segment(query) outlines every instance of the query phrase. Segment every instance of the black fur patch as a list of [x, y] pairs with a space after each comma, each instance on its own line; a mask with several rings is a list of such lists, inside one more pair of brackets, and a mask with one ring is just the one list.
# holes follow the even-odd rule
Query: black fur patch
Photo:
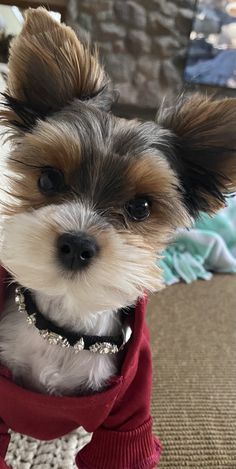
[[[165, 153], [170, 163], [172, 168], [176, 172], [181, 183], [181, 189], [186, 207], [191, 216], [195, 218], [198, 216], [200, 211], [211, 213], [212, 199], [218, 200], [221, 204], [225, 203], [226, 184], [230, 180], [223, 174], [213, 170], [199, 162], [199, 153], [201, 157], [201, 161], [210, 162], [222, 157], [231, 150], [224, 148], [215, 148], [204, 146], [200, 150], [199, 148], [189, 147], [187, 143], [182, 139], [172, 135], [172, 143], [168, 150], [166, 148]], [[189, 157], [191, 154], [191, 160]]]
[[83, 101], [87, 101], [95, 98], [101, 94], [105, 91], [106, 91], [108, 87], [108, 83], [107, 82], [104, 86], [93, 93], [87, 94], [88, 95], [83, 95], [79, 97], [79, 100]]
[[13, 126], [25, 132], [31, 132], [32, 128], [36, 125], [36, 123], [39, 119], [44, 120], [46, 116], [44, 113], [38, 112], [35, 111], [28, 106], [27, 103], [18, 100], [12, 97], [6, 93], [0, 93], [5, 99], [1, 104], [14, 112], [16, 116], [20, 119], [19, 121], [15, 120], [9, 121]]

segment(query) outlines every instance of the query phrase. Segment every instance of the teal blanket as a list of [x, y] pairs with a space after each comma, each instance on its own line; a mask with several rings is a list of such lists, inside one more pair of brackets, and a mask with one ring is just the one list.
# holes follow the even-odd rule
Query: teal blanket
[[191, 230], [182, 230], [178, 232], [173, 243], [165, 252], [160, 264], [164, 272], [165, 283], [168, 285], [175, 283], [181, 280], [190, 283], [197, 279], [202, 279], [209, 280], [212, 276], [212, 272], [231, 273], [236, 273], [236, 197], [229, 199], [228, 206], [219, 212], [213, 218], [205, 214], [202, 214]]

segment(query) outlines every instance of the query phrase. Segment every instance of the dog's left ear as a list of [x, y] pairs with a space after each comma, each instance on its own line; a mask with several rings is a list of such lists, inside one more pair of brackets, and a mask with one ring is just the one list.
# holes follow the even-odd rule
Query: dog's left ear
[[45, 117], [51, 113], [61, 109], [75, 98], [85, 101], [90, 100], [102, 108], [108, 110], [112, 100], [112, 94], [109, 88], [109, 80], [98, 60], [98, 55], [96, 51], [92, 54], [89, 48], [80, 42], [73, 30], [69, 27], [54, 20], [44, 8], [28, 9], [22, 32], [11, 42], [9, 64], [9, 71], [5, 106], [10, 110], [11, 114], [1, 113], [1, 117], [7, 121], [11, 120], [15, 122], [22, 121], [26, 126], [34, 116]]
[[201, 210], [212, 214], [225, 205], [225, 197], [236, 191], [236, 99], [215, 100], [196, 94], [185, 101], [181, 99], [175, 107], [160, 112], [156, 122], [163, 127], [171, 131], [170, 143], [168, 155], [170, 164], [177, 174], [181, 184], [180, 190], [182, 191], [185, 203], [190, 214], [196, 217]]

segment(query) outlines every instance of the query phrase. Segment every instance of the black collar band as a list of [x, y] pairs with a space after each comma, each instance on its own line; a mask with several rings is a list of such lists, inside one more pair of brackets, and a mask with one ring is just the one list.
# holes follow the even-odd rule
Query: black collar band
[[[127, 329], [122, 330], [122, 334], [115, 336], [106, 336], [86, 335], [69, 331], [68, 329], [56, 325], [51, 321], [47, 319], [39, 312], [31, 294], [30, 291], [21, 287], [17, 287], [15, 291], [15, 299], [19, 312], [23, 312], [27, 314], [27, 322], [37, 329], [41, 337], [48, 341], [49, 344], [54, 345], [58, 345], [65, 348], [72, 347], [75, 353], [84, 350], [88, 350], [94, 353], [107, 354], [113, 354], [119, 352], [124, 346], [127, 341], [128, 341], [131, 334]], [[128, 308], [120, 311], [126, 315], [130, 312], [130, 308]]]

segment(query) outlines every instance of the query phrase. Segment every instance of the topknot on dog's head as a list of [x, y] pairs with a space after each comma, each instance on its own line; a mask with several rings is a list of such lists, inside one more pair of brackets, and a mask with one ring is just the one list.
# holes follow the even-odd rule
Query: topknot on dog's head
[[10, 48], [9, 71], [7, 89], [5, 96], [5, 109], [0, 113], [6, 124], [13, 124], [23, 128], [32, 125], [38, 117], [43, 118], [61, 109], [76, 98], [80, 100], [92, 102], [102, 109], [108, 110], [112, 104], [113, 96], [108, 78], [98, 60], [98, 54], [96, 48], [92, 54], [89, 47], [81, 43], [71, 28], [54, 20], [44, 8], [28, 9], [26, 16], [26, 20], [19, 36], [13, 40]]

